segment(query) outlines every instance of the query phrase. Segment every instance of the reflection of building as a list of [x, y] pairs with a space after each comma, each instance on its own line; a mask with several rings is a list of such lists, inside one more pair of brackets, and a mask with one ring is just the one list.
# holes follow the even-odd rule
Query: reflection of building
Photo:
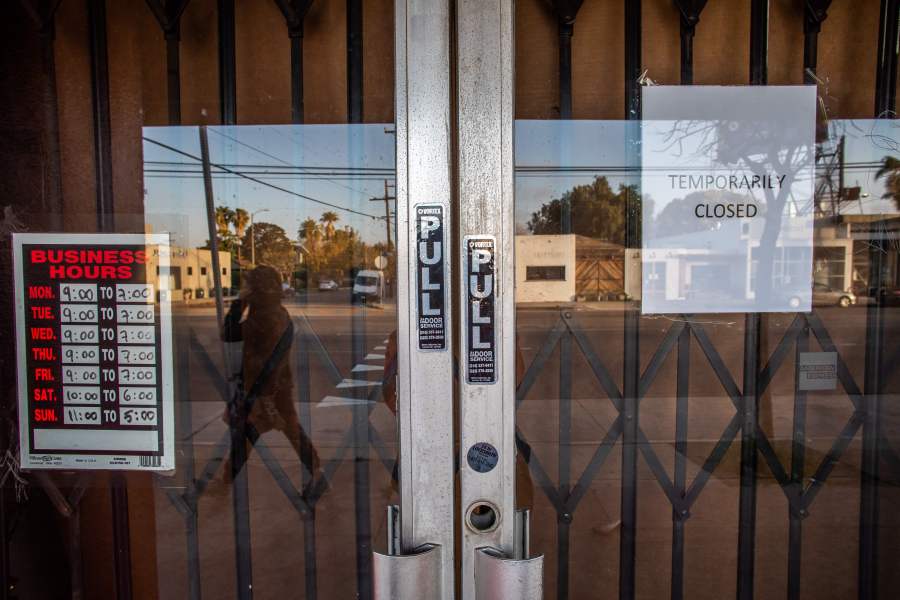
[[[883, 287], [897, 287], [900, 283], [900, 262], [896, 251], [900, 234], [900, 215], [860, 215], [844, 214], [831, 217], [824, 217], [817, 220], [817, 231], [822, 238], [829, 234], [835, 238], [842, 240], [847, 249], [844, 256], [844, 289], [853, 288], [856, 293], [870, 295], [870, 264], [873, 240], [882, 240], [888, 250], [882, 257], [882, 271], [881, 282]], [[817, 239], [817, 261], [814, 267], [814, 278], [816, 282], [825, 282], [823, 277], [833, 278], [841, 270], [832, 257], [822, 257], [830, 259], [822, 262], [826, 269], [823, 273], [819, 268], [819, 243], [825, 244]]]
[[[209, 249], [183, 248], [176, 246], [170, 246], [170, 263], [168, 281], [172, 301], [182, 301], [215, 298], [215, 282], [212, 261], [212, 253]], [[232, 275], [231, 270], [231, 256], [229, 252], [219, 251], [219, 260], [221, 271], [221, 286], [226, 290], [231, 288]], [[148, 265], [148, 279], [158, 288], [156, 279], [161, 275], [158, 264], [158, 252], [154, 250]]]
[[610, 300], [619, 298], [626, 292], [626, 259], [624, 248], [620, 245], [573, 234], [563, 235], [518, 235], [515, 242], [516, 262], [516, 302], [569, 302], [579, 300]]

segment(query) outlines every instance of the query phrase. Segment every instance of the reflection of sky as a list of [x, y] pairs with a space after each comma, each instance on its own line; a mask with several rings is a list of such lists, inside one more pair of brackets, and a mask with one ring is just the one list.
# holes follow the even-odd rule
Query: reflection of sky
[[590, 183], [599, 175], [606, 176], [614, 190], [630, 176], [625, 167], [628, 148], [626, 144], [628, 127], [634, 127], [634, 123], [623, 121], [547, 121], [517, 120], [515, 126], [516, 204], [516, 222], [518, 229], [522, 230], [532, 214], [544, 204], [560, 196], [573, 187]]
[[[395, 138], [392, 126], [382, 124], [358, 125], [217, 126], [208, 128], [211, 164], [222, 164], [255, 180], [249, 180], [212, 168], [215, 204], [257, 212], [254, 221], [274, 223], [284, 228], [289, 238], [296, 239], [299, 223], [308, 218], [318, 220], [325, 211], [334, 211], [339, 217], [336, 227], [353, 226], [369, 243], [384, 242], [384, 202], [371, 202], [370, 198], [385, 196], [385, 178], [390, 183], [389, 194], [394, 195]], [[208, 240], [204, 192], [200, 163], [194, 157], [201, 156], [197, 127], [155, 127], [144, 129], [145, 193], [146, 220], [154, 231], [171, 231], [176, 237], [176, 245], [201, 246]], [[186, 156], [146, 140], [154, 140], [190, 155]]]
[[841, 212], [849, 214], [877, 214], [898, 212], [892, 201], [880, 198], [884, 193], [884, 178], [876, 180], [875, 175], [884, 156], [900, 157], [900, 121], [884, 119], [873, 120], [836, 120], [829, 123], [830, 139], [826, 146], [831, 153], [841, 135], [845, 135], [845, 187], [861, 187], [861, 201], [845, 205]]
[[[518, 120], [515, 130], [516, 198], [516, 224], [521, 232], [534, 211], [577, 185], [589, 184], [597, 175], [605, 175], [614, 189], [627, 178], [627, 127], [634, 127], [634, 122], [618, 121], [540, 121]], [[884, 189], [883, 179], [874, 179], [880, 162], [885, 155], [900, 156], [900, 120], [841, 120], [830, 122], [830, 138], [823, 147], [829, 152], [842, 134], [846, 136], [845, 161], [845, 186], [861, 186], [862, 202], [844, 206], [843, 213], [860, 213], [860, 207], [866, 213], [897, 213], [892, 201], [881, 200]], [[651, 188], [641, 191], [652, 199], [656, 196]], [[657, 201], [653, 206], [657, 214], [665, 205]], [[640, 158], [636, 155], [631, 164], [639, 164]]]
[[[233, 169], [251, 173], [264, 184], [219, 173], [214, 175], [215, 203], [252, 212], [269, 209], [256, 215], [256, 221], [280, 224], [294, 240], [299, 223], [308, 218], [318, 219], [325, 210], [334, 210], [339, 216], [338, 227], [348, 225], [358, 229], [366, 240], [373, 243], [384, 240], [384, 221], [326, 206], [265, 186], [270, 184], [364, 214], [383, 217], [385, 204], [368, 200], [384, 195], [384, 178], [389, 179], [393, 196], [394, 138], [392, 125], [305, 125], [209, 127], [211, 162], [242, 165]], [[520, 230], [538, 208], [575, 186], [590, 183], [597, 175], [605, 175], [614, 189], [626, 180], [629, 149], [626, 140], [637, 137], [626, 132], [635, 122], [617, 121], [519, 121], [515, 123], [516, 223]], [[198, 161], [144, 141], [146, 218], [154, 231], [172, 231], [180, 245], [203, 245], [208, 238], [202, 180]], [[846, 139], [845, 186], [861, 186], [862, 201], [844, 206], [844, 213], [896, 213], [892, 202], [880, 199], [884, 191], [883, 180], [875, 180], [878, 164], [885, 155], [900, 156], [900, 125], [894, 120], [844, 120], [830, 122], [831, 136], [825, 147], [830, 149], [843, 134]], [[145, 136], [199, 158], [199, 140], [197, 127], [157, 127], [144, 129]], [[630, 164], [640, 164], [636, 154]], [[655, 211], [662, 210], [662, 204], [656, 202]], [[639, 174], [633, 170], [631, 175], [636, 181]], [[652, 189], [642, 191], [654, 197]]]

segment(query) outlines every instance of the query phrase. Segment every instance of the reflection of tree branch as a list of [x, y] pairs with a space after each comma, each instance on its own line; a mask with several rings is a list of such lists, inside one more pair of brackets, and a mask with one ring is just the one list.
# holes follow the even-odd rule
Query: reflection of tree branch
[[732, 165], [736, 169], [744, 168], [761, 177], [773, 173], [786, 176], [777, 191], [767, 187], [762, 188], [765, 204], [763, 232], [759, 239], [756, 285], [757, 298], [770, 298], [773, 291], [773, 270], [775, 249], [782, 227], [786, 202], [801, 169], [808, 167], [814, 156], [814, 147], [804, 146], [785, 147], [779, 135], [767, 136], [765, 128], [758, 129], [752, 128], [747, 131], [732, 130], [729, 126], [733, 121], [721, 120], [683, 120], [674, 122], [670, 130], [663, 136], [664, 152], [668, 152], [677, 147], [677, 155], [682, 157], [686, 145], [692, 137], [695, 156], [712, 156], [723, 165]]

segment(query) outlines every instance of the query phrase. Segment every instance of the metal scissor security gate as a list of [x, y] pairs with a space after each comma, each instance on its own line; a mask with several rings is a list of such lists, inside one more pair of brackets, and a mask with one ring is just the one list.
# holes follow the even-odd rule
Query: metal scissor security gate
[[[691, 597], [685, 586], [685, 555], [693, 508], [733, 446], [740, 442], [736, 598], [754, 598], [759, 458], [787, 500], [787, 597], [800, 598], [804, 521], [816, 508], [816, 499], [855, 438], [862, 439], [859, 497], [858, 597], [877, 598], [879, 485], [900, 479], [900, 457], [880, 433], [881, 402], [900, 352], [886, 352], [883, 306], [867, 307], [864, 378], [858, 382], [818, 313], [794, 315], [769, 354], [760, 351], [765, 318], [753, 313], [744, 317], [740, 374], [728, 366], [704, 322], [689, 315], [675, 316], [646, 362], [641, 360], [642, 321], [635, 310], [624, 311], [620, 333], [624, 342], [621, 374], [606, 365], [576, 312], [564, 309], [536, 351], [514, 393], [515, 407], [521, 406], [536, 383], [551, 374], [558, 376], [559, 466], [556, 481], [534, 443], [516, 426], [513, 440], [536, 484], [556, 513], [555, 536], [556, 598], [571, 598], [571, 530], [590, 485], [602, 476], [614, 447], [621, 448], [618, 596], [635, 598], [638, 573], [638, 468], [642, 460], [672, 509], [671, 598]], [[388, 474], [401, 473], [401, 508], [390, 513], [388, 554], [376, 556], [374, 574], [369, 564], [372, 516], [366, 469], [357, 471], [354, 521], [361, 541], [356, 550], [358, 597], [413, 593], [432, 598], [451, 598], [457, 576], [465, 597], [515, 597], [501, 590], [517, 577], [534, 585], [535, 564], [527, 565], [527, 528], [515, 517], [509, 463], [500, 466], [506, 477], [482, 491], [472, 473], [462, 472], [464, 498], [458, 509], [465, 515], [468, 501], [479, 497], [509, 517], [484, 541], [463, 523], [456, 528], [464, 555], [454, 559], [454, 507], [445, 494], [423, 495], [414, 478], [427, 471], [453, 476], [452, 443], [434, 428], [448, 426], [447, 395], [428, 396], [427, 387], [451, 386], [450, 354], [422, 355], [401, 343], [398, 372], [385, 373], [384, 382], [399, 374], [402, 451], [399, 467], [370, 419], [371, 408], [359, 408], [334, 458], [324, 465], [325, 479], [313, 482], [305, 472], [298, 487], [263, 440], [250, 429], [245, 435], [303, 523], [305, 598], [317, 598], [316, 506], [336, 470], [360, 452], [375, 451]], [[456, 2], [460, 86], [458, 104], [461, 186], [479, 176], [495, 189], [500, 201], [460, 188], [458, 239], [480, 233], [496, 235], [498, 248], [510, 253], [511, 177], [511, 2]], [[398, 265], [415, 263], [413, 209], [423, 202], [442, 207], [451, 217], [451, 191], [450, 86], [442, 74], [450, 74], [450, 8], [412, 0], [397, 3]], [[837, 379], [849, 402], [850, 415], [812, 471], [805, 452], [807, 394], [794, 385], [791, 454], [785, 463], [760, 423], [759, 402], [787, 363], [798, 369], [800, 354], [814, 349], [837, 354]], [[698, 354], [706, 362], [732, 414], [693, 478], [688, 478], [690, 384]], [[573, 366], [583, 360], [616, 416], [580, 473], [572, 473]], [[184, 519], [191, 597], [201, 598], [198, 505], [207, 484], [230, 450], [226, 435], [199, 470], [187, 459], [182, 486], [167, 489], [169, 497]], [[646, 435], [641, 422], [641, 403], [668, 361], [675, 361], [674, 465], [670, 472]], [[875, 115], [893, 114], [896, 83], [897, 2], [884, 0], [881, 14]], [[625, 3], [626, 117], [639, 120], [641, 2]], [[234, 485], [234, 529], [238, 590], [253, 587], [247, 481]], [[308, 322], [297, 325], [299, 381], [307, 381], [312, 360], [337, 385], [343, 377]], [[187, 370], [199, 364], [227, 402], [227, 383], [202, 344], [191, 334], [183, 334], [177, 345], [184, 353], [179, 391], [183, 400], [190, 396]], [[766, 84], [768, 2], [752, 0], [750, 83]], [[692, 84], [692, 39], [705, 3], [676, 0], [682, 16], [682, 83]], [[804, 77], [815, 82], [815, 41], [830, 2], [806, 2]], [[511, 409], [498, 385], [495, 415], [474, 405], [481, 392], [463, 387], [461, 401], [464, 428], [467, 418], [501, 424]], [[400, 339], [413, 342], [415, 279], [408, 279], [398, 292], [410, 315], [401, 316]], [[560, 52], [560, 115], [571, 116], [571, 52]], [[309, 388], [299, 385], [302, 426], [310, 427]], [[512, 297], [497, 305], [505, 328], [513, 329]], [[870, 249], [875, 272], [888, 248], [877, 238]], [[561, 51], [570, 43], [576, 5], [560, 35]], [[478, 573], [498, 587], [491, 596], [475, 582]], [[499, 372], [515, 361], [509, 348], [501, 351]], [[509, 565], [499, 567], [471, 550], [490, 546], [487, 555]], [[190, 432], [191, 414], [185, 401], [181, 431]], [[479, 440], [463, 430], [461, 450]], [[484, 151], [498, 153], [479, 168], [472, 156], [484, 161]], [[365, 399], [379, 401], [381, 387], [374, 387]], [[639, 242], [631, 219], [629, 247]], [[485, 67], [481, 58], [491, 53], [498, 58]], [[632, 199], [628, 215], [639, 213], [637, 199]], [[447, 240], [456, 225], [447, 218]], [[192, 453], [190, 436], [185, 436], [185, 452]], [[482, 169], [497, 171], [493, 180]]]

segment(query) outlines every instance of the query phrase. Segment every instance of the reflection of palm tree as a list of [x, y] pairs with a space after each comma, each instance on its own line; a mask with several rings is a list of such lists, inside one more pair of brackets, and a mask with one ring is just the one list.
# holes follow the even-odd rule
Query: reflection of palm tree
[[892, 199], [900, 211], [900, 159], [890, 156], [885, 156], [882, 160], [882, 165], [875, 175], [876, 180], [885, 177], [885, 192], [881, 197], [887, 199]]
[[310, 218], [308, 218], [301, 223], [298, 234], [301, 239], [311, 243], [314, 242], [318, 232], [318, 225], [316, 221]]
[[[244, 233], [250, 222], [250, 214], [245, 210], [241, 208], [237, 208], [232, 216], [232, 220], [238, 240], [243, 239]], [[239, 244], [237, 248], [238, 252], [238, 261], [239, 263], [241, 258], [240, 254], [241, 248]]]
[[224, 238], [229, 232], [230, 226], [234, 219], [235, 212], [229, 208], [224, 206], [218, 206], [215, 210], [215, 216], [218, 233], [220, 238]]
[[249, 224], [250, 216], [248, 212], [241, 208], [237, 208], [234, 212], [232, 219], [235, 229], [237, 237], [243, 237], [245, 230]]
[[325, 225], [325, 235], [328, 240], [333, 238], [335, 230], [335, 224], [339, 219], [338, 215], [331, 211], [325, 211], [319, 220]]

